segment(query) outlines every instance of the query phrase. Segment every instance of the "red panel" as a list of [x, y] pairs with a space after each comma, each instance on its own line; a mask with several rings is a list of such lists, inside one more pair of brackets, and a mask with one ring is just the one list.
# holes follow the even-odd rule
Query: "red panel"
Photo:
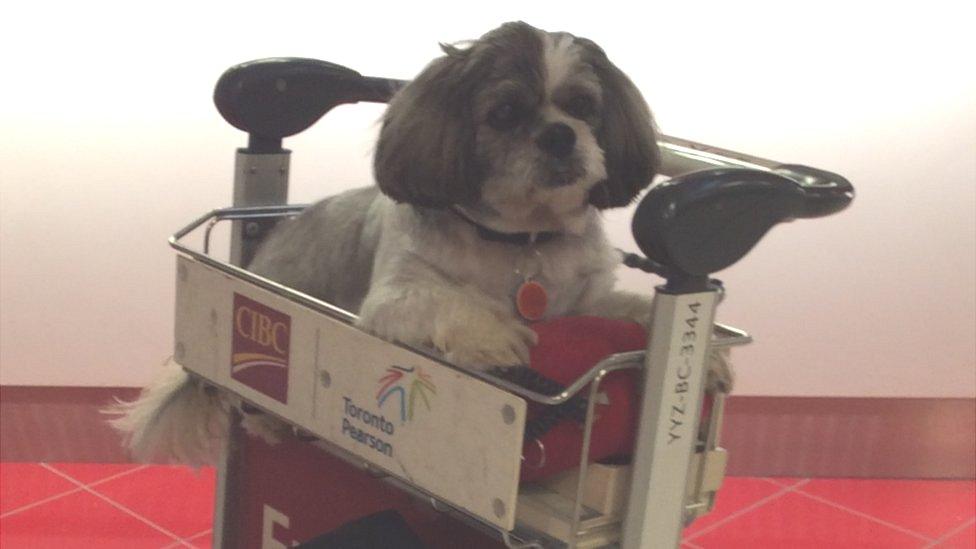
[[397, 509], [419, 536], [434, 547], [475, 549], [500, 546], [471, 529], [451, 521], [443, 521], [429, 506], [310, 445], [294, 440], [287, 440], [273, 448], [251, 437], [243, 437], [242, 470], [248, 474], [240, 480], [234, 499], [240, 505], [238, 519], [232, 522], [239, 536], [233, 546], [243, 548], [260, 548], [266, 522], [274, 517], [271, 535], [278, 541], [287, 545], [304, 541], [333, 530], [346, 523], [383, 510]]

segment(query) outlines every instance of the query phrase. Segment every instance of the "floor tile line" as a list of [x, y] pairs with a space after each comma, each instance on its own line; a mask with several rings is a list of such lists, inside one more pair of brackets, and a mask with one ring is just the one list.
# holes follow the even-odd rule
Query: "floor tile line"
[[935, 547], [944, 542], [975, 523], [976, 523], [976, 516], [956, 527], [951, 529], [938, 538], [934, 540], [930, 544], [925, 546], [923, 549], [927, 549]]
[[808, 478], [803, 478], [798, 482], [791, 485], [786, 484], [778, 481], [773, 477], [759, 477], [760, 479], [777, 486], [785, 488], [792, 488], [799, 485], [801, 482], [811, 480]]
[[0, 515], [0, 519], [3, 519], [33, 508], [81, 491], [84, 489], [80, 487], [75, 487], [75, 488], [42, 499], [5, 512]]
[[[789, 492], [794, 490], [790, 487], [783, 487], [780, 490], [730, 514], [724, 518], [713, 523], [707, 526], [687, 537], [684, 541], [691, 542], [696, 538], [717, 528], [735, 519], [763, 506]], [[801, 481], [798, 485], [804, 484], [808, 481]]]
[[45, 463], [40, 463], [39, 465], [59, 475], [77, 485], [84, 491], [104, 501], [122, 512], [131, 516], [160, 532], [171, 537], [174, 540], [181, 544], [185, 544], [179, 536], [160, 526], [110, 498], [92, 489], [80, 482]]
[[[190, 547], [197, 549], [197, 546], [193, 542], [195, 539], [210, 533], [212, 532], [212, 527], [202, 531], [183, 538], [183, 542]], [[168, 549], [167, 547], [163, 549]]]
[[73, 477], [68, 473], [59, 469], [50, 463], [41, 463], [52, 469], [55, 469], [62, 474], [70, 478], [77, 483], [88, 488], [92, 488], [102, 484], [134, 473], [145, 469], [149, 467], [149, 465], [145, 464], [138, 466], [132, 468], [98, 480], [90, 483], [85, 483], [82, 481]]
[[183, 538], [183, 539], [188, 540], [192, 540], [198, 537], [202, 536], [206, 534], [212, 533], [213, 529], [212, 528], [208, 528], [204, 530]]
[[197, 549], [197, 547], [182, 539], [181, 539], [162, 547], [161, 549], [171, 549], [179, 547], [188, 547], [191, 549]]
[[932, 538], [909, 529], [857, 510], [834, 502], [825, 498], [804, 492], [803, 490], [791, 490], [800, 495], [849, 513], [907, 534], [911, 535], [927, 542], [933, 542]]
[[192, 543], [195, 539], [204, 535], [212, 533], [212, 528], [207, 528], [209, 529], [204, 530], [183, 538], [183, 539], [178, 542], [175, 542], [164, 547], [161, 549], [171, 549], [178, 546], [183, 545], [190, 547], [193, 549], [197, 549], [197, 546]]
[[[78, 492], [84, 489], [79, 485], [91, 487], [107, 482], [148, 467], [148, 464], [133, 468], [127, 471], [115, 474], [90, 484], [86, 485], [80, 481], [71, 477], [72, 483], [77, 487], [45, 498], [5, 512], [0, 515], [0, 519], [15, 515], [32, 508], [61, 498]], [[58, 470], [60, 474], [70, 477], [63, 471]], [[48, 469], [57, 469], [46, 463]], [[37, 464], [43, 467], [44, 463]]]

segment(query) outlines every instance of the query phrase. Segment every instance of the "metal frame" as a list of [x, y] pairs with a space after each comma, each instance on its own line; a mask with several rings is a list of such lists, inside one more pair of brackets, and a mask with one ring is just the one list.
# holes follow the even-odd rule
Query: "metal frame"
[[[236, 278], [246, 281], [280, 296], [338, 320], [351, 324], [357, 320], [356, 315], [329, 303], [263, 277], [230, 263], [222, 261], [209, 255], [209, 241], [214, 227], [221, 221], [238, 221], [272, 219], [293, 216], [305, 209], [308, 205], [286, 205], [282, 206], [236, 207], [216, 209], [204, 214], [171, 236], [169, 240], [169, 245], [180, 253]], [[481, 371], [461, 370], [466, 374], [483, 380], [500, 388], [543, 405], [559, 405], [570, 399], [595, 378], [603, 368], [619, 369], [621, 363], [643, 364], [645, 351], [633, 351], [613, 355], [602, 361], [557, 395], [547, 395], [529, 390], [505, 380]], [[719, 338], [710, 342], [711, 348], [716, 349], [744, 345], [752, 342], [752, 337], [745, 331], [715, 322], [714, 329]], [[182, 242], [185, 237], [205, 224], [203, 251], [195, 250]], [[454, 368], [456, 367], [438, 356], [422, 349], [409, 348], [410, 350]], [[390, 343], [402, 347], [400, 343]]]
[[[212, 211], [196, 219], [171, 237], [170, 245], [180, 253], [235, 278], [246, 281], [332, 318], [351, 324], [357, 319], [352, 313], [254, 274], [231, 263], [222, 261], [209, 255], [211, 237], [215, 226], [222, 221], [233, 221], [235, 228], [254, 221], [266, 221], [297, 215], [304, 205], [225, 208]], [[607, 375], [619, 370], [643, 368], [651, 359], [643, 350], [612, 355], [596, 365], [558, 395], [548, 395], [532, 391], [486, 373], [468, 371], [464, 372], [525, 399], [544, 405], [560, 405], [589, 387], [589, 397], [580, 454], [581, 465], [573, 507], [571, 530], [576, 536], [567, 544], [572, 548], [576, 541], [585, 539], [589, 531], [581, 527], [583, 510], [583, 490], [588, 472], [588, 457], [600, 385]], [[392, 476], [387, 472], [321, 439], [316, 445], [356, 466], [376, 472], [379, 478], [432, 503], [434, 508], [492, 533], [510, 547], [544, 547], [559, 546], [560, 542], [524, 526], [508, 532], [484, 523], [474, 516], [433, 496], [421, 487], [408, 484]], [[235, 501], [234, 486], [236, 440], [242, 435], [235, 421], [228, 439], [218, 477], [218, 490], [221, 495], [216, 512], [216, 524], [224, 526], [215, 530], [215, 546], [232, 548], [236, 543], [224, 515], [233, 515], [234, 509], [226, 507]], [[682, 478], [686, 475], [696, 475], [689, 481], [698, 486], [705, 471], [705, 455], [715, 447], [722, 409], [720, 396], [718, 402], [706, 424], [706, 432], [713, 435], [704, 440], [699, 440], [697, 429], [689, 451], [702, 453], [698, 472], [688, 470], [690, 462], [686, 457], [679, 472]], [[718, 324], [714, 326], [715, 337], [710, 340], [710, 348], [719, 349], [750, 343], [751, 337], [741, 330]], [[670, 496], [677, 499], [676, 508], [683, 519], [686, 514], [696, 514], [703, 508], [710, 508], [713, 494], [694, 494], [690, 501], [685, 502], [685, 489]], [[183, 238], [203, 227], [203, 251], [195, 250], [184, 243]], [[454, 368], [441, 358], [422, 350], [410, 349]], [[650, 501], [637, 506], [644, 508], [655, 503]], [[651, 547], [645, 544], [632, 547]]]
[[[305, 206], [286, 206], [289, 150], [262, 155], [239, 149], [236, 159], [234, 189], [234, 208], [213, 209], [171, 236], [170, 245], [185, 256], [342, 322], [353, 324], [356, 315], [248, 271], [238, 266], [247, 263], [262, 235], [280, 218], [298, 214]], [[704, 348], [695, 365], [697, 383], [687, 405], [694, 409], [694, 432], [679, 453], [685, 456], [667, 467], [664, 475], [641, 470], [642, 464], [653, 463], [656, 443], [640, 443], [633, 459], [644, 487], [633, 491], [628, 506], [623, 545], [627, 549], [678, 546], [681, 524], [713, 506], [714, 493], [700, 493], [708, 457], [717, 447], [725, 395], [716, 394], [702, 439], [697, 418], [703, 400]], [[660, 381], [675, 373], [671, 362], [676, 349], [660, 342], [661, 335], [653, 338], [648, 352], [622, 353], [606, 358], [558, 395], [543, 395], [482, 372], [464, 372], [520, 397], [544, 405], [561, 405], [589, 385], [590, 389], [571, 527], [570, 548], [588, 533], [581, 529], [583, 489], [589, 469], [588, 459], [597, 396], [602, 380], [616, 370], [644, 368], [645, 389], [639, 440], [653, 440], [666, 425], [659, 410], [653, 412], [653, 401], [664, 393]], [[772, 170], [779, 163], [663, 135], [659, 142], [663, 155], [662, 174], [672, 176], [703, 168], [725, 166]], [[218, 502], [215, 511], [215, 546], [228, 548], [237, 545], [226, 516], [234, 514], [234, 475], [239, 473], [237, 463], [239, 437], [244, 436], [235, 415], [223, 452], [218, 475]], [[560, 544], [545, 535], [520, 527], [509, 533], [487, 525], [469, 514], [431, 496], [423, 490], [382, 473], [382, 479], [431, 502], [435, 508], [495, 534], [509, 547], [546, 547]], [[717, 299], [710, 299], [706, 338], [711, 350], [749, 343], [752, 339], [745, 332], [717, 324], [712, 326], [711, 319]], [[214, 225], [225, 220], [233, 221], [229, 263], [210, 256], [210, 238]], [[640, 535], [651, 512], [657, 505], [666, 505], [679, 515], [662, 531], [653, 532], [653, 538]], [[182, 238], [206, 223], [202, 253], [183, 244]], [[316, 444], [360, 467], [375, 469], [360, 458], [347, 456], [345, 451], [321, 441]], [[671, 480], [672, 489], [660, 491], [661, 477], [680, 476], [678, 484]], [[685, 490], [673, 489], [674, 485], [697, 487], [689, 502]], [[700, 454], [697, 471], [691, 471], [691, 455]], [[426, 351], [411, 349], [427, 357], [446, 364], [442, 359]], [[656, 308], [673, 297], [657, 295]]]

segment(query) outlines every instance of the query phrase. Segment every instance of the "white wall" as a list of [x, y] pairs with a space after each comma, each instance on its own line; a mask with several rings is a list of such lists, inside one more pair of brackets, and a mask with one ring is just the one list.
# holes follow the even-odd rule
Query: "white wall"
[[[164, 242], [169, 234], [203, 211], [229, 203], [233, 151], [244, 136], [221, 121], [210, 103], [211, 86], [225, 67], [244, 60], [279, 55], [316, 57], [344, 64], [367, 74], [409, 78], [437, 53], [436, 43], [475, 37], [505, 20], [523, 19], [543, 28], [569, 31], [598, 40], [646, 94], [664, 132], [752, 154], [831, 169], [851, 178], [860, 193], [853, 208], [839, 217], [779, 227], [743, 262], [722, 275], [731, 292], [719, 319], [754, 331], [757, 343], [739, 353], [740, 394], [793, 395], [960, 396], [975, 395], [976, 272], [976, 73], [972, 69], [972, 4], [934, 1], [901, 7], [888, 3], [840, 1], [803, 3], [743, 0], [718, 3], [652, 2], [635, 11], [630, 2], [448, 2], [437, 8], [424, 2], [397, 2], [381, 10], [374, 1], [333, 9], [326, 3], [161, 2], [151, 11], [138, 2], [24, 2], [4, 8], [0, 96], [0, 381], [5, 384], [139, 385], [171, 351], [174, 255]], [[300, 203], [368, 181], [370, 148], [379, 106], [341, 109], [310, 131], [286, 142], [293, 149], [292, 200]], [[614, 239], [629, 248], [628, 211], [608, 215]], [[627, 287], [648, 288], [655, 280], [630, 272], [621, 274]]]

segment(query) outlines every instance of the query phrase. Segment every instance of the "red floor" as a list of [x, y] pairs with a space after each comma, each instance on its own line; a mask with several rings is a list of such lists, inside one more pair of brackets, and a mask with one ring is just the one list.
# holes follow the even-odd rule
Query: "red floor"
[[[721, 491], [716, 509], [686, 530], [684, 548], [833, 548], [875, 547], [880, 548], [976, 548], [976, 484], [972, 481], [921, 481], [729, 478]], [[84, 464], [4, 463], [0, 465], [0, 545], [3, 549], [52, 548], [56, 549], [210, 547], [214, 478], [212, 469], [194, 470], [182, 467]]]

